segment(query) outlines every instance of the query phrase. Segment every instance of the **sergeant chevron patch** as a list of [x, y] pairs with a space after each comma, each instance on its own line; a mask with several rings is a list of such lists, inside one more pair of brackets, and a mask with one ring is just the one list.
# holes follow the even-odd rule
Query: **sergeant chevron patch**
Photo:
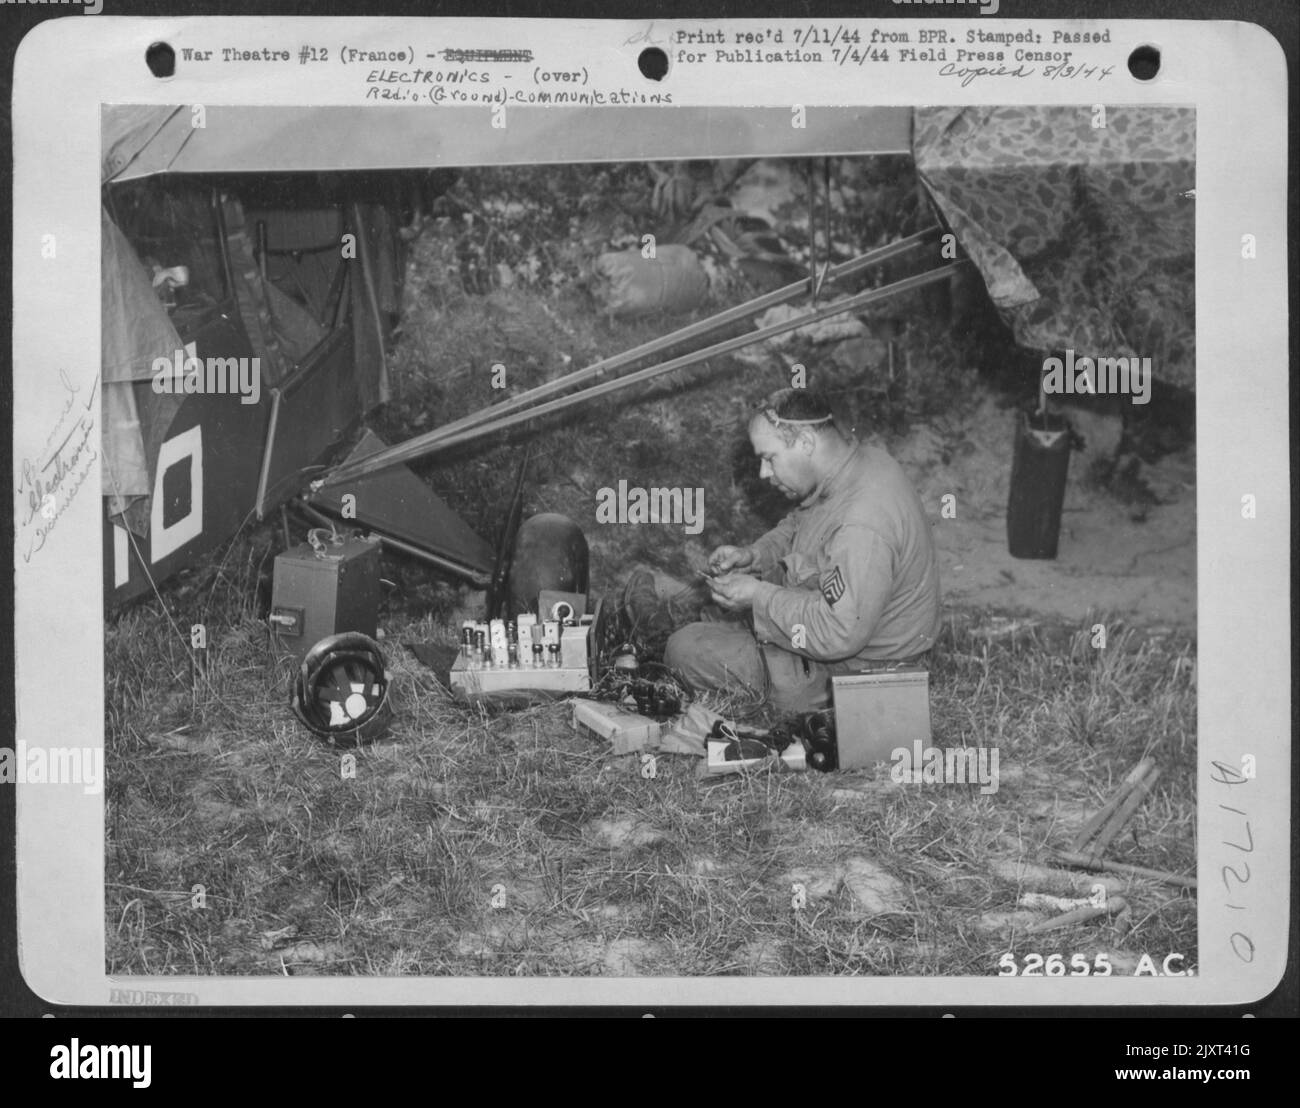
[[840, 570], [837, 565], [828, 574], [824, 576], [821, 582], [821, 592], [832, 607], [842, 596], [845, 590], [845, 584]]

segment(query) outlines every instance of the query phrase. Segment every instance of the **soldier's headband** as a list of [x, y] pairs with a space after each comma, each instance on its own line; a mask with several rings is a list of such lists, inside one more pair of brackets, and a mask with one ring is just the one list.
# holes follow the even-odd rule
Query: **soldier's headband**
[[813, 419], [792, 419], [779, 416], [771, 406], [762, 406], [759, 411], [775, 428], [783, 425], [806, 426], [813, 426], [831, 422], [833, 417], [829, 415]]

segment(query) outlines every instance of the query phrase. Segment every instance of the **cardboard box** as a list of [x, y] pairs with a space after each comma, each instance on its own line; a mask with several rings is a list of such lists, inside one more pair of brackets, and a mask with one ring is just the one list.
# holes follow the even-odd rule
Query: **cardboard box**
[[923, 748], [930, 745], [931, 729], [928, 693], [928, 670], [920, 666], [900, 666], [875, 672], [832, 677], [836, 743], [839, 769], [847, 769], [891, 761], [891, 751], [901, 746], [911, 750], [913, 742], [920, 742]]
[[613, 703], [577, 699], [574, 703], [573, 723], [575, 727], [584, 727], [611, 743], [612, 753], [617, 755], [657, 749], [663, 725], [656, 721]]

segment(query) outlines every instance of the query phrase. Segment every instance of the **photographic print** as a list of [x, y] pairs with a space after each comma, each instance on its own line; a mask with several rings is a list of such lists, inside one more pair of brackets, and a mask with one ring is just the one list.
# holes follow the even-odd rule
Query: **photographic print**
[[[1214, 36], [1189, 24], [1157, 46], [1139, 27], [973, 19], [588, 24], [288, 20], [274, 32], [195, 18], [165, 37], [116, 27], [145, 68], [96, 101], [97, 150], [70, 177], [98, 263], [77, 262], [87, 299], [44, 358], [16, 361], [15, 456], [20, 643], [47, 575], [61, 579], [54, 638], [103, 712], [60, 702], [46, 675], [19, 690], [83, 721], [58, 742], [21, 727], [11, 765], [24, 791], [75, 808], [79, 847], [78, 967], [124, 1004], [284, 1003], [283, 982], [307, 1003], [505, 1002], [544, 989], [553, 1002], [682, 996], [693, 1002], [1205, 1003], [1279, 955], [1264, 883], [1286, 855], [1257, 856], [1262, 815], [1286, 795], [1269, 721], [1285, 719], [1285, 474], [1282, 426], [1258, 398], [1284, 396], [1281, 308], [1228, 382], [1228, 351], [1253, 277], [1264, 232], [1232, 221], [1231, 137], [1220, 95], [1183, 79]], [[47, 851], [73, 826], [31, 800], [18, 813]], [[1271, 589], [1276, 607], [1248, 634], [1236, 613]], [[624, 52], [620, 71], [580, 48], [600, 39]], [[51, 886], [28, 892], [29, 920], [49, 918]]]

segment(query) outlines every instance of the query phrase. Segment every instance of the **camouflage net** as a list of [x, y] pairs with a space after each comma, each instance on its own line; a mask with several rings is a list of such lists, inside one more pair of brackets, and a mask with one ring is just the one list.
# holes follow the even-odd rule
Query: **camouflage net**
[[1075, 350], [1080, 356], [1151, 357], [1153, 375], [1168, 383], [1194, 388], [1194, 225], [1195, 111], [1181, 108], [1105, 108], [1105, 127], [1091, 105], [1074, 107], [922, 108], [915, 112], [913, 147], [918, 171], [940, 211], [983, 276], [992, 299], [1022, 346], [1047, 351]]

